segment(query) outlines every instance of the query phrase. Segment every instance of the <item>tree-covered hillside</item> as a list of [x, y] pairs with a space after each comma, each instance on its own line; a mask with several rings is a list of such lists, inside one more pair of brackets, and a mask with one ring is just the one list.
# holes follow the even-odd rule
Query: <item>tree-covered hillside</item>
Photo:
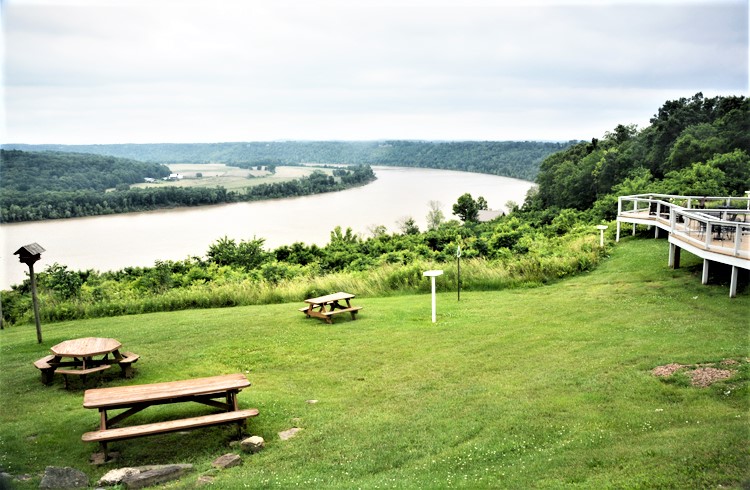
[[0, 150], [0, 190], [5, 191], [16, 191], [36, 193], [54, 191], [94, 190], [99, 191], [114, 188], [121, 184], [133, 184], [141, 182], [147, 177], [156, 179], [168, 176], [171, 170], [164, 165], [114, 157], [79, 153], [51, 152], [31, 152], [12, 150]]
[[101, 155], [55, 152], [29, 152], [17, 150], [0, 150], [1, 163], [0, 170], [0, 222], [16, 222], [89, 216], [150, 210], [184, 206], [194, 206], [299, 196], [335, 191], [365, 184], [376, 178], [368, 164], [334, 169], [331, 175], [318, 170], [305, 177], [285, 182], [263, 183], [235, 190], [228, 190], [222, 187], [182, 187], [166, 186], [152, 189], [130, 188], [130, 184], [141, 182], [146, 178], [160, 178], [170, 175], [170, 169], [163, 164], [147, 163]]
[[495, 141], [475, 142], [378, 141], [372, 142], [306, 142], [284, 141], [280, 142], [252, 142], [230, 143], [85, 145], [2, 145], [6, 147], [32, 151], [70, 151], [101, 154], [161, 163], [204, 163], [215, 162], [236, 165], [296, 164], [307, 163], [387, 165], [445, 169], [485, 173], [534, 181], [542, 160], [549, 155], [565, 148], [572, 143]]
[[640, 193], [657, 193], [708, 196], [742, 196], [750, 187], [750, 100], [740, 96], [706, 98], [700, 92], [694, 96], [666, 102], [651, 119], [649, 126], [641, 130], [632, 126], [619, 125], [602, 139], [574, 145], [547, 158], [542, 164], [537, 178], [538, 192], [528, 198], [525, 208], [555, 214], [561, 209], [569, 208], [581, 211], [590, 210], [593, 219], [612, 219], [616, 211], [616, 196]]

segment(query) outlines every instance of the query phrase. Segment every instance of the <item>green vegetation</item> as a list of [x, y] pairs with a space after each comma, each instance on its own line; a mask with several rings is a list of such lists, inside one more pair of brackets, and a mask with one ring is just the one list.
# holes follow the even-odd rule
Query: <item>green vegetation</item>
[[25, 152], [16, 150], [0, 150], [2, 161], [2, 179], [0, 183], [0, 222], [14, 222], [77, 217], [159, 209], [183, 206], [193, 206], [280, 198], [331, 192], [365, 184], [375, 179], [371, 167], [361, 165], [335, 169], [330, 172], [317, 170], [293, 180], [279, 180], [248, 185], [240, 189], [229, 190], [223, 187], [190, 187], [162, 186], [146, 189], [129, 187], [133, 184], [170, 175], [170, 171], [166, 166], [85, 154]]
[[541, 166], [537, 179], [538, 193], [530, 197], [525, 208], [556, 215], [562, 208], [588, 212], [592, 219], [614, 219], [618, 194], [658, 193], [705, 196], [742, 196], [750, 187], [750, 99], [743, 97], [725, 97], [705, 98], [699, 93], [692, 97], [666, 102], [651, 120], [651, 125], [639, 131], [636, 127], [619, 125], [602, 140], [593, 139], [590, 143], [579, 143], [546, 159]]
[[[143, 268], [131, 267], [112, 272], [70, 271], [65, 265], [54, 264], [36, 275], [43, 322], [160, 311], [296, 301], [329, 292], [343, 282], [349, 290], [370, 296], [377, 296], [424, 290], [421, 273], [438, 263], [447, 270], [442, 282], [445, 287], [455, 289], [458, 281], [455, 260], [458, 244], [462, 249], [462, 290], [482, 290], [536, 285], [590, 269], [598, 263], [602, 251], [590, 226], [582, 225], [565, 229], [566, 235], [559, 235], [559, 223], [535, 227], [511, 217], [495, 223], [448, 222], [421, 234], [414, 224], [405, 223], [404, 233], [380, 233], [364, 239], [338, 227], [331, 232], [330, 242], [324, 248], [299, 242], [267, 252], [263, 239], [241, 240], [222, 238], [210, 246], [205, 258], [195, 257], [179, 261], [159, 261], [152, 267]], [[34, 321], [28, 279], [10, 291], [1, 291], [4, 320], [10, 324]]]
[[[699, 261], [685, 254], [681, 270], [667, 268], [665, 240], [627, 240], [611, 250], [611, 256], [594, 271], [538, 288], [466, 292], [458, 303], [454, 291], [438, 294], [438, 324], [431, 324], [429, 294], [409, 294], [386, 298], [356, 297], [363, 309], [355, 322], [340, 316], [332, 326], [298, 313], [301, 302], [64, 322], [46, 326], [44, 345], [35, 344], [32, 326], [19, 326], [1, 331], [3, 409], [0, 413], [0, 467], [14, 476], [29, 475], [29, 480], [13, 483], [18, 489], [37, 488], [46, 465], [75, 467], [90, 475], [92, 483], [111, 468], [90, 466], [87, 459], [97, 446], [80, 442], [80, 435], [98, 426], [98, 413], [82, 408], [82, 390], [64, 390], [60, 378], [51, 386], [43, 386], [32, 362], [46, 354], [49, 347], [65, 339], [88, 336], [114, 337], [140, 356], [134, 380], [123, 380], [107, 372], [101, 386], [146, 383], [235, 372], [245, 372], [253, 385], [238, 396], [241, 408], [259, 408], [260, 416], [249, 421], [248, 432], [265, 438], [267, 448], [259, 454], [243, 456], [244, 465], [216, 473], [209, 462], [232, 450], [227, 443], [237, 435], [233, 428], [223, 427], [123, 441], [111, 446], [122, 453], [117, 466], [193, 462], [196, 470], [168, 488], [193, 488], [199, 475], [213, 474], [216, 488], [451, 488], [742, 488], [750, 480], [747, 417], [750, 407], [747, 320], [750, 296], [728, 299], [726, 288], [699, 284]], [[650, 370], [669, 363], [706, 364], [734, 371], [732, 377], [705, 388], [694, 387], [680, 377], [657, 379]], [[209, 410], [174, 406], [133, 415], [133, 423]], [[305, 429], [290, 441], [280, 441], [276, 433], [297, 426]]]
[[32, 151], [68, 151], [100, 154], [168, 164], [185, 162], [204, 163], [224, 163], [245, 168], [257, 166], [300, 164], [304, 163], [382, 165], [433, 168], [478, 172], [530, 180], [535, 178], [542, 160], [549, 155], [567, 147], [571, 143], [498, 141], [476, 142], [382, 141], [360, 142], [306, 142], [284, 141], [280, 142], [252, 142], [197, 144], [56, 145], [2, 145], [6, 147]]

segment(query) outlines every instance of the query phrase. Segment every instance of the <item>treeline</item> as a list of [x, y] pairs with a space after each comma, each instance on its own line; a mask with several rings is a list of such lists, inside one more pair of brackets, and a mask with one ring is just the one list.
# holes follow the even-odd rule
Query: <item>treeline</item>
[[433, 168], [477, 172], [529, 180], [535, 180], [542, 159], [567, 147], [574, 142], [565, 143], [524, 141], [446, 142], [403, 141], [339, 142], [306, 142], [284, 141], [280, 142], [253, 142], [231, 143], [86, 145], [4, 145], [5, 148], [40, 151], [68, 151], [100, 154], [160, 163], [207, 163], [216, 162], [239, 166], [267, 165], [269, 161], [276, 165], [308, 163], [382, 165]]
[[750, 187], [750, 99], [740, 96], [706, 98], [699, 92], [695, 96], [666, 102], [651, 119], [649, 126], [640, 130], [633, 126], [619, 125], [600, 140], [595, 138], [590, 142], [577, 144], [547, 158], [542, 164], [537, 178], [538, 192], [530, 197], [524, 208], [529, 211], [544, 212], [553, 217], [563, 209], [587, 212], [595, 219], [613, 219], [617, 212], [617, 196], [644, 193], [654, 193], [708, 196], [742, 196]]
[[130, 159], [80, 153], [50, 152], [33, 152], [13, 150], [0, 150], [0, 191], [11, 191], [26, 192], [37, 194], [52, 191], [67, 191], [90, 190], [102, 192], [122, 184], [128, 185], [142, 182], [145, 177], [158, 179], [171, 175], [168, 166], [155, 163], [147, 163]]
[[[335, 191], [365, 184], [376, 178], [370, 166], [354, 166], [335, 170], [331, 176], [319, 171], [293, 181], [250, 186], [240, 191], [232, 191], [222, 188], [164, 186], [150, 189], [130, 188], [128, 184], [143, 181], [144, 177], [158, 175], [169, 175], [169, 168], [159, 164], [147, 164], [94, 155], [31, 153], [14, 150], [3, 152], [2, 181], [0, 185], [0, 222], [15, 222], [90, 216], [142, 211], [185, 206], [195, 206], [307, 195]], [[24, 192], [24, 180], [16, 174], [28, 175], [23, 162], [29, 162], [43, 176], [35, 178], [28, 176], [32, 185]], [[81, 172], [75, 163], [82, 155], [87, 172]], [[119, 169], [123, 166], [132, 165], [136, 170], [131, 173]], [[115, 173], [118, 177], [113, 179], [102, 174]], [[51, 169], [44, 166], [45, 161], [51, 162]], [[106, 192], [113, 184], [116, 189]]]

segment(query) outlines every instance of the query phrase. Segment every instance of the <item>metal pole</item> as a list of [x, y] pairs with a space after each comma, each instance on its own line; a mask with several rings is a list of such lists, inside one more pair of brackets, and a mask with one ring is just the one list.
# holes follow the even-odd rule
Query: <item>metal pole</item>
[[38, 343], [42, 344], [42, 336], [40, 320], [39, 308], [38, 304], [36, 283], [33, 265], [33, 262], [28, 264], [29, 268], [30, 279], [31, 285], [32, 299], [35, 317], [36, 329]]

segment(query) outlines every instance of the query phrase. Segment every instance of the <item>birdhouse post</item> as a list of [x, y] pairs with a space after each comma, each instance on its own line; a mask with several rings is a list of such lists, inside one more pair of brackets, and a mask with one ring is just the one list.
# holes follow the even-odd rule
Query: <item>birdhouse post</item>
[[19, 261], [28, 265], [31, 287], [33, 307], [35, 316], [36, 330], [38, 343], [42, 343], [42, 337], [38, 301], [37, 296], [36, 283], [34, 271], [34, 263], [38, 261], [41, 257], [41, 253], [46, 250], [37, 243], [33, 243], [20, 248], [13, 254], [19, 256]]

